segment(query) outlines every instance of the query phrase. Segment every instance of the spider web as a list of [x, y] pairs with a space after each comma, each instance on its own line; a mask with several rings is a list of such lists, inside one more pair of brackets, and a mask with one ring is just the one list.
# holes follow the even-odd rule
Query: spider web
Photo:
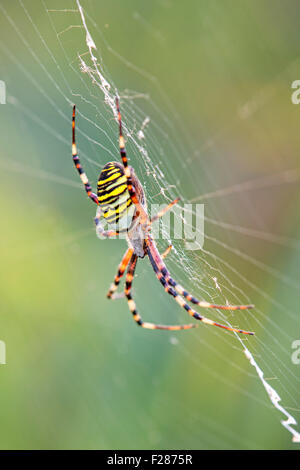
[[[158, 77], [132, 62], [119, 52], [107, 30], [118, 28], [118, 18], [113, 25], [105, 23], [99, 14], [107, 15], [106, 9], [95, 2], [43, 0], [34, 8], [23, 0], [19, 0], [17, 10], [13, 12], [2, 2], [0, 9], [7, 33], [0, 41], [1, 54], [36, 94], [36, 102], [28, 102], [21, 89], [11, 89], [6, 101], [19, 113], [21, 122], [41, 133], [48, 145], [39, 162], [21, 155], [0, 159], [1, 168], [8, 174], [20, 173], [53, 184], [62, 196], [70, 190], [79, 201], [84, 192], [66, 155], [70, 152], [70, 135], [63, 130], [70, 128], [70, 107], [77, 102], [77, 141], [83, 166], [94, 188], [99, 172], [106, 162], [118, 158], [115, 94], [120, 94], [124, 129], [130, 161], [145, 188], [148, 204], [167, 204], [178, 196], [183, 203], [205, 203], [205, 243], [203, 249], [188, 251], [184, 240], [173, 240], [163, 227], [165, 239], [157, 241], [161, 253], [171, 242], [174, 248], [166, 261], [172, 274], [198, 297], [216, 303], [255, 303], [255, 309], [247, 312], [233, 312], [209, 311], [206, 316], [232, 326], [255, 331], [257, 336], [249, 339], [202, 325], [190, 333], [191, 343], [176, 334], [165, 338], [191, 366], [206, 374], [221, 389], [220, 401], [225, 390], [247, 398], [250, 406], [258, 410], [265, 408], [274, 415], [276, 426], [282, 425], [295, 443], [300, 442], [299, 427], [300, 396], [299, 391], [299, 367], [291, 363], [291, 345], [299, 333], [299, 318], [296, 298], [299, 291], [299, 274], [296, 269], [300, 245], [296, 230], [284, 231], [284, 204], [295, 192], [300, 176], [300, 171], [288, 156], [269, 165], [268, 173], [260, 172], [255, 159], [252, 169], [246, 167], [231, 178], [227, 167], [231, 141], [248, 131], [261, 138], [261, 124], [267, 117], [267, 105], [278, 93], [278, 80], [291, 78], [298, 64], [294, 58], [269, 84], [254, 88], [254, 94], [238, 104], [238, 111], [226, 125], [207, 138], [199, 139], [188, 130], [176, 106], [170, 100]], [[195, 410], [203, 431], [200, 435], [203, 447], [244, 445], [241, 438], [227, 425], [225, 430], [212, 414], [205, 417]], [[94, 243], [92, 230], [80, 228], [34, 248], [32, 255], [36, 256], [88, 236], [90, 243]], [[166, 48], [166, 38], [143, 14], [133, 10], [130, 17], [137, 29], [158, 47]], [[273, 229], [272, 218], [263, 218], [264, 212], [258, 209], [259, 204], [266, 207], [266, 214], [275, 204], [282, 213], [278, 231]], [[159, 319], [147, 309], [144, 297], [136, 286], [135, 294], [142, 316], [151, 322]], [[54, 138], [61, 155], [59, 167], [53, 168], [49, 148]], [[151, 275], [145, 261], [139, 264], [137, 287]], [[157, 293], [157, 300], [166, 312], [171, 309], [169, 300], [162, 290]], [[183, 323], [184, 314], [176, 309], [166, 319]], [[157, 9], [171, 9], [172, 3], [157, 2]], [[112, 246], [113, 241], [104, 242], [96, 247], [100, 251]], [[108, 405], [108, 419], [115, 420], [113, 405]], [[39, 115], [39, 106], [49, 110], [46, 118]], [[236, 379], [225, 377], [228, 369], [233, 370]], [[18, 45], [17, 50], [9, 39], [13, 34]], [[11, 80], [8, 70], [5, 76], [8, 88]], [[264, 154], [265, 148], [258, 143], [258, 153]], [[265, 153], [275, 152], [271, 142]], [[273, 139], [271, 127], [263, 130]], [[283, 257], [290, 260], [286, 265], [278, 261]], [[159, 399], [164, 405], [168, 399], [162, 394]], [[185, 219], [183, 224], [192, 226], [192, 220]], [[149, 415], [143, 418], [150, 424], [151, 419]], [[266, 393], [257, 395], [255, 390], [262, 390]], [[174, 403], [183, 409], [184, 403]], [[106, 319], [103, 327], [110, 326]], [[294, 207], [295, 220], [298, 213]], [[119, 257], [114, 256], [114, 265]], [[86, 206], [80, 205], [78, 212]]]

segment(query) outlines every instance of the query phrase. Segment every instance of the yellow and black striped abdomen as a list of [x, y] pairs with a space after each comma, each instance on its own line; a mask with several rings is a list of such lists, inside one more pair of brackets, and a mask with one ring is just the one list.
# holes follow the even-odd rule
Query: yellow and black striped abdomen
[[127, 186], [127, 180], [122, 165], [116, 162], [109, 162], [101, 171], [98, 181], [98, 188], [97, 195], [101, 208], [103, 216], [107, 221], [109, 223], [116, 223], [123, 218], [128, 220], [128, 224], [130, 224], [134, 211], [134, 206], [130, 197]]

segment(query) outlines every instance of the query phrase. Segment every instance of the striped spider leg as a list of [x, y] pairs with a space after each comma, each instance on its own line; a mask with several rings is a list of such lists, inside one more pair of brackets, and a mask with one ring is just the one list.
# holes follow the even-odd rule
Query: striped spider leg
[[128, 164], [127, 155], [125, 145], [125, 140], [123, 134], [122, 125], [122, 121], [119, 104], [119, 99], [117, 95], [116, 99], [116, 103], [118, 119], [119, 127], [119, 142], [120, 154], [124, 169], [124, 172], [127, 179], [127, 185], [129, 194], [132, 201], [135, 205], [137, 210], [137, 213], [140, 217], [141, 223], [147, 223], [149, 219], [148, 215], [140, 201], [137, 194], [136, 189], [133, 184], [132, 171], [131, 167]]
[[132, 258], [134, 251], [132, 248], [128, 248], [118, 268], [118, 271], [114, 279], [114, 281], [111, 285], [109, 290], [107, 294], [107, 298], [113, 299], [120, 298], [124, 297], [124, 292], [121, 294], [114, 294], [117, 289], [119, 285], [120, 281], [124, 274], [128, 265]]
[[140, 326], [145, 329], [158, 330], [177, 331], [181, 330], [185, 330], [195, 328], [199, 325], [195, 324], [175, 325], [164, 325], [146, 322], [143, 321], [136, 308], [136, 305], [131, 294], [132, 284], [138, 257], [134, 253], [129, 264], [127, 273], [126, 277], [125, 294], [127, 298], [129, 309], [132, 314], [133, 318], [139, 327]]
[[[120, 293], [116, 293], [116, 291], [120, 283], [120, 281], [124, 274], [128, 265], [131, 260], [134, 251], [132, 248], [128, 248], [123, 257], [120, 264], [119, 265], [117, 273], [112, 284], [111, 285], [107, 294], [107, 298], [114, 300], [124, 298], [126, 294], [125, 290], [128, 286], [126, 287], [124, 291]], [[162, 255], [161, 254], [162, 259], [165, 259], [168, 255], [172, 249], [173, 245], [169, 245]]]
[[83, 169], [78, 156], [77, 152], [77, 148], [75, 138], [75, 117], [76, 107], [74, 104], [73, 108], [72, 119], [72, 155], [74, 164], [79, 174], [81, 180], [84, 185], [87, 194], [90, 199], [98, 205], [99, 204], [98, 199], [95, 193], [92, 192], [92, 189], [86, 174]]
[[173, 296], [176, 302], [190, 314], [194, 318], [206, 324], [215, 326], [241, 334], [254, 335], [254, 333], [252, 332], [230, 327], [211, 320], [201, 315], [186, 303], [183, 297], [192, 303], [204, 308], [209, 308], [229, 310], [243, 310], [253, 308], [253, 305], [219, 305], [211, 304], [205, 301], [200, 301], [190, 294], [171, 277], [158, 251], [155, 243], [150, 234], [149, 234], [146, 240], [147, 247], [147, 251], [151, 264], [158, 279], [163, 286], [166, 292]]

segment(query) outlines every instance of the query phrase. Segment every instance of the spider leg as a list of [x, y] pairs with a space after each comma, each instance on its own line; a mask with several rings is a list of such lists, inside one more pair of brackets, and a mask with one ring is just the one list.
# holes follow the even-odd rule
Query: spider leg
[[120, 282], [120, 280], [123, 276], [126, 269], [132, 257], [134, 251], [132, 248], [128, 248], [124, 256], [123, 257], [118, 269], [117, 275], [115, 276], [114, 281], [111, 285], [109, 290], [107, 294], [107, 298], [110, 298], [112, 299], [119, 298], [114, 294]]
[[150, 223], [151, 224], [152, 224], [158, 219], [164, 216], [164, 214], [174, 206], [180, 199], [181, 198], [177, 198], [174, 200], [164, 208], [151, 218]]
[[[124, 168], [128, 168], [128, 163], [126, 150], [125, 146], [125, 142], [123, 134], [122, 125], [122, 120], [120, 111], [119, 100], [118, 96], [116, 96], [116, 104], [118, 116], [119, 130], [119, 142], [120, 154]], [[130, 177], [130, 174], [128, 174], [128, 177]]]
[[133, 184], [132, 179], [131, 171], [128, 165], [127, 155], [125, 145], [125, 140], [123, 134], [122, 125], [122, 121], [119, 104], [119, 99], [120, 98], [116, 97], [116, 104], [118, 116], [119, 128], [119, 145], [121, 158], [124, 168], [124, 172], [127, 179], [127, 185], [129, 194], [132, 201], [135, 204], [138, 214], [142, 216], [142, 222], [144, 223], [148, 220], [148, 216], [144, 209], [140, 203]]
[[168, 246], [166, 250], [162, 253], [161, 258], [164, 259], [166, 258], [172, 249], [173, 247], [172, 243], [171, 245]]
[[183, 287], [172, 278], [163, 261], [152, 239], [147, 239], [150, 241], [147, 242], [149, 251], [150, 251], [153, 259], [155, 259], [156, 265], [166, 280], [168, 284], [172, 286], [176, 291], [180, 295], [186, 298], [190, 302], [203, 308], [211, 308], [225, 310], [244, 310], [254, 308], [254, 305], [224, 305], [212, 304], [208, 302], [199, 300], [186, 291]]
[[132, 181], [130, 169], [128, 165], [128, 161], [127, 156], [125, 145], [125, 140], [123, 134], [122, 125], [122, 121], [119, 104], [119, 99], [120, 98], [116, 97], [116, 104], [118, 116], [119, 130], [119, 142], [120, 154], [122, 162], [124, 167], [124, 171], [127, 178], [127, 184], [129, 193], [131, 198], [134, 203], [134, 204], [138, 205], [139, 203], [135, 190], [132, 184]]
[[147, 329], [152, 329], [152, 330], [156, 329], [173, 331], [190, 329], [198, 326], [197, 324], [175, 325], [162, 325], [146, 322], [144, 322], [138, 312], [137, 313], [136, 305], [132, 297], [131, 292], [134, 275], [137, 262], [137, 257], [134, 253], [129, 263], [127, 274], [126, 276], [125, 295], [127, 298], [129, 309], [132, 314], [133, 318], [137, 324], [137, 325]]
[[[216, 326], [234, 332], [243, 334], [254, 335], [254, 333], [247, 331], [230, 327], [219, 323], [209, 319], [201, 315], [187, 304], [184, 299], [172, 286], [169, 282], [169, 278], [165, 275], [161, 266], [161, 265], [165, 266], [163, 262], [152, 239], [147, 239], [147, 252], [152, 266], [158, 279], [163, 286], [166, 292], [174, 297], [175, 301], [183, 308], [193, 317], [198, 320], [206, 324]], [[160, 265], [157, 263], [157, 259], [161, 261]], [[212, 304], [207, 304], [209, 307]], [[205, 306], [206, 306], [206, 303], [204, 302]]]
[[76, 108], [74, 104], [73, 108], [72, 119], [72, 155], [74, 164], [78, 172], [82, 182], [84, 185], [87, 194], [90, 199], [97, 204], [99, 204], [99, 202], [96, 194], [92, 192], [92, 189], [86, 174], [83, 169], [78, 156], [77, 152], [77, 148], [75, 140], [75, 112]]

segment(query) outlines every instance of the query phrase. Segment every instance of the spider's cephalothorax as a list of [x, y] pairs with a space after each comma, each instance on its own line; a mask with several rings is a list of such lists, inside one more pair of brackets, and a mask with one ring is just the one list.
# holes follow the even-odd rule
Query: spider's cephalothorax
[[[133, 280], [138, 257], [142, 258], [148, 255], [150, 262], [159, 281], [163, 286], [165, 291], [172, 296], [179, 305], [187, 311], [190, 316], [208, 325], [213, 325], [227, 330], [250, 335], [254, 333], [218, 323], [201, 315], [186, 302], [189, 302], [203, 308], [210, 308], [226, 310], [245, 310], [253, 307], [253, 305], [218, 305], [199, 300], [189, 293], [178, 283], [172, 278], [163, 260], [172, 247], [169, 247], [163, 255], [159, 253], [154, 240], [151, 235], [151, 227], [153, 222], [164, 215], [179, 200], [176, 199], [150, 219], [147, 213], [147, 207], [143, 188], [132, 167], [128, 165], [124, 139], [122, 131], [122, 123], [118, 98], [116, 98], [116, 108], [119, 126], [119, 144], [122, 163], [112, 162], [105, 165], [99, 176], [97, 195], [93, 192], [88, 179], [81, 165], [77, 152], [75, 140], [75, 105], [73, 109], [72, 130], [72, 154], [74, 163], [89, 198], [98, 205], [96, 216], [94, 220], [96, 225], [96, 232], [99, 237], [114, 237], [122, 232], [126, 233], [128, 248], [119, 266], [118, 272], [108, 292], [107, 297], [113, 299], [120, 297], [115, 292], [127, 267], [126, 283], [123, 295], [127, 298], [129, 308], [137, 324], [145, 329], [179, 330], [195, 328], [198, 324], [174, 325], [159, 325], [152, 323], [144, 322], [138, 312], [131, 293]], [[102, 216], [110, 224], [115, 224], [116, 229], [105, 231], [100, 220]]]

